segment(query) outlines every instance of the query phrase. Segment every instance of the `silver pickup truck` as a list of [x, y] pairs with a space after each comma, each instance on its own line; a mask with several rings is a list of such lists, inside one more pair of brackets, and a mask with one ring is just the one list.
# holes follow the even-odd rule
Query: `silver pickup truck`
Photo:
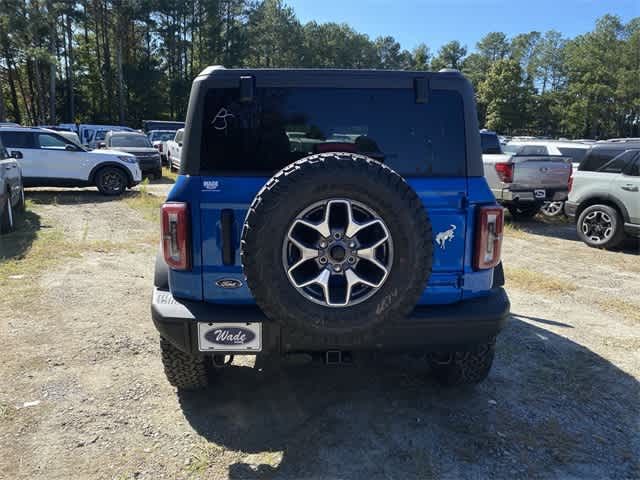
[[505, 154], [502, 150], [496, 134], [488, 131], [480, 131], [483, 154], [484, 174], [491, 189], [498, 202], [507, 208], [515, 219], [525, 219], [534, 217], [545, 202], [562, 202], [566, 200], [568, 193], [568, 184], [572, 169], [571, 157], [566, 156], [525, 154], [527, 151]]

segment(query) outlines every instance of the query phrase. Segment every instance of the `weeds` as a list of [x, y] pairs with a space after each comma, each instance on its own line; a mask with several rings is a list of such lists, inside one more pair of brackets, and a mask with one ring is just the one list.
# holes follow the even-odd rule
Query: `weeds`
[[524, 290], [545, 293], [566, 294], [577, 290], [576, 286], [568, 281], [565, 281], [550, 277], [549, 275], [531, 270], [520, 268], [516, 268], [505, 266], [505, 279], [507, 287], [512, 287], [519, 288]]

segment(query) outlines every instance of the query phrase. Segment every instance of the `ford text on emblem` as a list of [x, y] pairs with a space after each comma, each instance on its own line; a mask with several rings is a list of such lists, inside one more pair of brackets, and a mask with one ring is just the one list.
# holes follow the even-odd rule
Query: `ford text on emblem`
[[215, 282], [217, 286], [222, 288], [229, 289], [234, 289], [239, 288], [242, 286], [242, 282], [236, 279], [228, 278], [224, 278], [226, 279], [220, 279]]
[[215, 328], [205, 333], [205, 337], [209, 342], [220, 345], [243, 345], [249, 343], [255, 339], [255, 333], [248, 329], [241, 327], [222, 327], [218, 328]]

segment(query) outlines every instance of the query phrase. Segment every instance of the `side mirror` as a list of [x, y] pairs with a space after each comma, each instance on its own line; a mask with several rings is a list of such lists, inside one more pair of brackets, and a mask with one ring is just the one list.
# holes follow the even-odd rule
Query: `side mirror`
[[23, 156], [22, 152], [18, 151], [12, 151], [10, 155], [15, 159], [22, 159], [23, 157]]
[[106, 143], [104, 142], [98, 142], [97, 146], [99, 149], [103, 149], [106, 148]]
[[65, 146], [65, 150], [67, 151], [71, 151], [73, 152], [78, 151], [78, 148], [73, 145], [69, 144], [66, 144]]

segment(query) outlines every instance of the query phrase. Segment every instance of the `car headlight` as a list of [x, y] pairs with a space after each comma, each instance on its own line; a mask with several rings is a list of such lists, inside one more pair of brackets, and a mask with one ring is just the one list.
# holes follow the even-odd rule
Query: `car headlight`
[[124, 162], [132, 164], [136, 164], [137, 162], [137, 161], [136, 157], [130, 156], [118, 156], [118, 160], [119, 159]]

